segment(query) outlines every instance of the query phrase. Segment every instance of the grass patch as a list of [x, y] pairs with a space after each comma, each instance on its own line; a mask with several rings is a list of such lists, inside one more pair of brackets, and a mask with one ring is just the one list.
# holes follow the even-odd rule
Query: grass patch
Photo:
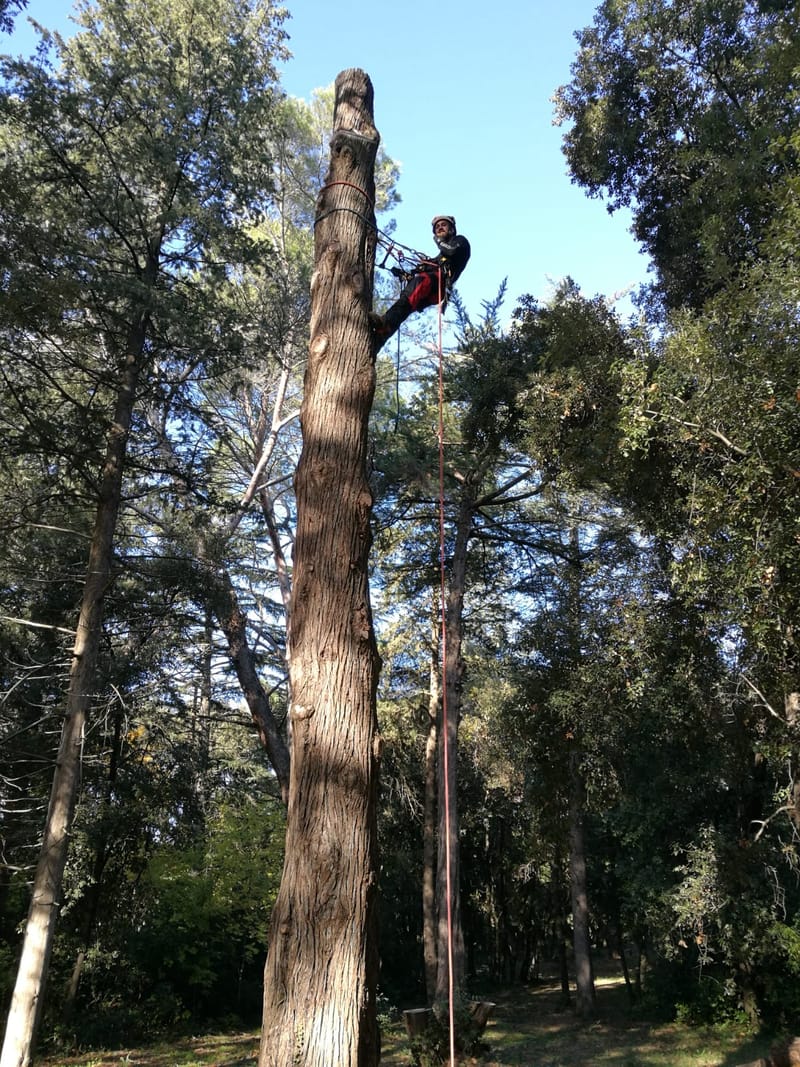
[[[485, 1067], [685, 1067], [731, 1067], [767, 1054], [771, 1040], [769, 1036], [755, 1036], [734, 1027], [689, 1027], [681, 1023], [655, 1024], [636, 1018], [628, 1011], [622, 979], [607, 978], [597, 981], [597, 1014], [594, 1022], [582, 1024], [569, 1009], [560, 1009], [560, 987], [553, 982], [491, 994], [497, 1005], [484, 1036], [492, 1051], [480, 1063]], [[44, 1067], [252, 1067], [257, 1063], [258, 1033], [241, 1033], [163, 1042], [151, 1047], [69, 1057], [49, 1057], [38, 1062]], [[392, 1023], [382, 1034], [383, 1053], [380, 1067], [409, 1067], [411, 1062], [403, 1023]]]
[[[598, 978], [596, 1020], [583, 1024], [570, 1009], [562, 1009], [560, 985], [552, 982], [492, 993], [490, 997], [497, 1005], [484, 1035], [491, 1051], [481, 1063], [484, 1067], [664, 1067], [731, 1067], [767, 1054], [771, 1041], [770, 1036], [757, 1036], [729, 1025], [717, 1027], [692, 1027], [678, 1023], [655, 1023], [637, 1018], [630, 1012], [622, 978]], [[410, 1061], [402, 1025], [397, 1024], [384, 1034], [384, 1054], [381, 1067], [409, 1067]]]
[[255, 1032], [220, 1035], [164, 1041], [144, 1048], [132, 1048], [70, 1056], [51, 1056], [35, 1061], [42, 1067], [146, 1067], [251, 1067], [256, 1063], [259, 1044], [259, 1034]]

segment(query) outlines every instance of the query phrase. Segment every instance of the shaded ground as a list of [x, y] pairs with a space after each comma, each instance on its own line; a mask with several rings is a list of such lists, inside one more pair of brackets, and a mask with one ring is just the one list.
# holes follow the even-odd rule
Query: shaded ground
[[[485, 1067], [672, 1067], [731, 1067], [766, 1054], [771, 1039], [752, 1037], [733, 1028], [689, 1028], [680, 1024], [652, 1024], [632, 1017], [627, 1008], [624, 986], [619, 978], [599, 979], [597, 987], [597, 1021], [582, 1025], [569, 1010], [560, 1009], [560, 989], [556, 983], [545, 983], [495, 994], [496, 1008], [485, 1035], [491, 1050], [481, 1062]], [[207, 1067], [253, 1067], [257, 1060], [258, 1034], [249, 1033], [172, 1041], [146, 1049], [128, 1049], [70, 1057], [50, 1057], [38, 1062], [44, 1067]], [[401, 1023], [384, 1028], [382, 1067], [409, 1067], [410, 1060]]]
[[251, 1067], [256, 1064], [259, 1042], [259, 1033], [241, 1033], [239, 1034], [213, 1035], [208, 1037], [179, 1039], [144, 1048], [127, 1048], [104, 1052], [97, 1051], [78, 1056], [50, 1056], [35, 1060], [37, 1067], [145, 1067]]
[[[597, 1020], [588, 1024], [581, 1023], [570, 1009], [562, 1010], [560, 988], [557, 983], [545, 983], [525, 989], [515, 989], [496, 996], [497, 1007], [484, 1037], [492, 1050], [483, 1062], [486, 1066], [513, 1065], [520, 1067], [730, 1067], [765, 1054], [770, 1042], [769, 1038], [755, 1039], [743, 1032], [728, 1028], [691, 1028], [678, 1024], [652, 1024], [631, 1016], [622, 979], [598, 979], [597, 986]], [[403, 1057], [385, 1060], [394, 1067], [404, 1063]]]

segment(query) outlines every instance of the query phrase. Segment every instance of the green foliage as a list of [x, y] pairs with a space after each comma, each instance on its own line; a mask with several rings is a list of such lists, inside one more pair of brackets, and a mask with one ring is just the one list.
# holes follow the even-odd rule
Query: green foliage
[[0, 0], [0, 32], [8, 33], [12, 32], [15, 15], [24, 9], [28, 0]]
[[145, 965], [142, 969], [166, 987], [172, 988], [195, 1015], [236, 1011], [236, 1000], [231, 995], [232, 987], [242, 983], [236, 971], [246, 969], [250, 987], [239, 1013], [251, 1017], [260, 998], [254, 996], [261, 970], [251, 966], [256, 959], [263, 959], [269, 915], [276, 894], [282, 865], [282, 813], [246, 801], [235, 806], [226, 804], [207, 822], [207, 844], [183, 850], [157, 850], [149, 860], [140, 888], [148, 904], [136, 936], [136, 954]]
[[[559, 96], [572, 172], [590, 191], [633, 206], [636, 232], [656, 264], [655, 300], [674, 312], [627, 330], [603, 300], [583, 297], [568, 278], [545, 304], [524, 296], [506, 334], [497, 317], [505, 286], [477, 324], [457, 305], [461, 338], [445, 379], [445, 559], [467, 480], [474, 495], [465, 603], [459, 771], [462, 909], [475, 984], [517, 981], [562, 944], [567, 907], [567, 771], [577, 745], [585, 787], [590, 897], [597, 936], [631, 942], [649, 959], [643, 998], [690, 1022], [751, 1017], [790, 1026], [800, 994], [796, 823], [786, 768], [797, 766], [797, 732], [784, 703], [798, 687], [798, 319], [797, 39], [793, 4], [606, 1], [581, 37], [573, 81]], [[39, 827], [75, 601], [117, 372], [133, 308], [149, 316], [148, 372], [132, 446], [93, 720], [85, 742], [83, 784], [55, 959], [50, 1020], [67, 1046], [257, 1014], [268, 915], [280, 875], [282, 812], [242, 715], [209, 578], [225, 573], [245, 614], [258, 676], [283, 699], [285, 631], [280, 579], [290, 557], [300, 381], [307, 337], [315, 197], [323, 178], [332, 94], [280, 100], [274, 66], [283, 55], [283, 12], [272, 5], [106, 1], [83, 9], [80, 33], [67, 45], [48, 41], [53, 64], [6, 63], [1, 107], [0, 300], [1, 584], [8, 616], [1, 629], [4, 855], [19, 868], [2, 883], [1, 937], [12, 945], [25, 907], [25, 863]], [[421, 819], [434, 593], [439, 580], [437, 384], [431, 376], [397, 401], [385, 384], [373, 420], [377, 535], [373, 584], [384, 662], [379, 705], [385, 743], [380, 819], [383, 989], [394, 1000], [420, 997]], [[416, 1051], [419, 1062], [442, 1062], [448, 1040], [441, 1020]], [[55, 1022], [76, 959], [84, 968], [70, 1020]], [[395, 203], [397, 168], [380, 156], [378, 203]], [[476, 1037], [459, 1011], [465, 1052]], [[528, 1063], [547, 1059], [542, 1034]], [[0, 960], [0, 976], [11, 974], [11, 949]]]
[[[791, 963], [775, 956], [774, 926], [795, 917], [796, 827], [784, 768], [796, 760], [797, 739], [791, 704], [800, 676], [793, 622], [799, 609], [790, 575], [798, 565], [796, 472], [800, 465], [797, 411], [797, 135], [789, 120], [798, 47], [792, 7], [733, 3], [720, 7], [607, 3], [583, 35], [572, 85], [561, 91], [562, 112], [575, 122], [565, 144], [573, 171], [592, 191], [608, 190], [615, 204], [634, 202], [635, 229], [653, 255], [659, 281], [656, 296], [675, 309], [652, 337], [640, 330], [631, 347], [637, 358], [619, 359], [613, 370], [620, 387], [620, 451], [612, 485], [645, 527], [662, 541], [670, 600], [690, 625], [685, 646], [654, 645], [656, 600], [640, 617], [635, 656], [619, 645], [627, 675], [627, 727], [643, 713], [637, 746], [621, 750], [619, 803], [603, 816], [622, 847], [602, 892], [621, 887], [624, 919], [663, 955], [650, 987], [665, 1002], [682, 1004], [686, 1018], [735, 1017], [737, 1012], [780, 1021], [788, 1001], [769, 977], [780, 972], [786, 989], [793, 989]], [[671, 839], [677, 862], [656, 845]], [[707, 183], [726, 184], [711, 202]], [[689, 831], [680, 839], [672, 830], [680, 824]]]
[[[800, 467], [800, 441], [797, 430], [796, 318], [790, 310], [798, 292], [797, 258], [786, 249], [786, 227], [796, 224], [793, 194], [787, 188], [774, 225], [760, 247], [761, 257], [744, 275], [745, 284], [720, 293], [699, 313], [686, 312], [674, 318], [647, 371], [626, 378], [623, 407], [628, 447], [649, 466], [655, 459], [663, 470], [660, 514], [652, 516], [680, 531], [675, 574], [687, 594], [708, 605], [718, 624], [743, 633], [750, 659], [770, 654], [787, 691], [796, 685], [798, 667], [794, 643], [785, 623], [798, 611], [788, 574], [798, 565], [796, 472]], [[771, 692], [767, 698], [775, 709], [783, 704], [783, 694]]]
[[[258, 1017], [269, 914], [278, 888], [282, 864], [284, 812], [259, 790], [252, 799], [224, 800], [208, 814], [202, 841], [190, 834], [186, 844], [172, 844], [165, 836], [157, 846], [137, 838], [139, 857], [127, 854], [128, 842], [122, 841], [123, 854], [103, 874], [104, 893], [115, 893], [114, 909], [108, 904], [85, 959], [79, 998], [70, 1019], [53, 1026], [54, 1039], [66, 1046], [96, 1046], [223, 1021], [245, 1020], [252, 1024]], [[72, 901], [64, 916], [64, 930], [55, 961], [55, 977], [72, 967], [80, 916], [92, 885], [80, 883], [81, 848], [72, 853], [69, 889]]]
[[572, 123], [563, 140], [572, 175], [594, 195], [606, 192], [612, 208], [632, 204], [635, 234], [652, 259], [659, 280], [654, 296], [668, 306], [701, 306], [706, 298], [733, 280], [738, 269], [749, 260], [773, 217], [776, 193], [785, 174], [796, 168], [797, 156], [790, 143], [796, 126], [798, 43], [795, 5], [767, 5], [756, 0], [694, 1], [678, 5], [661, 0], [607, 0], [598, 8], [593, 25], [578, 33], [579, 48], [570, 83], [558, 90], [558, 118]]
[[675, 1017], [678, 1022], [693, 1026], [698, 1026], [727, 1023], [733, 1023], [743, 1027], [748, 1025], [747, 1017], [738, 1004], [735, 982], [723, 982], [710, 975], [705, 975], [693, 984], [690, 1001], [679, 1001], [675, 1006]]
[[561, 485], [591, 486], [613, 474], [618, 449], [616, 419], [618, 403], [613, 367], [628, 358], [628, 346], [619, 322], [602, 298], [586, 299], [570, 279], [564, 280], [549, 303], [541, 307], [529, 297], [523, 298], [515, 313], [513, 335], [523, 361], [530, 371], [525, 390], [517, 404], [523, 407], [527, 450], [537, 459], [546, 477], [558, 476]]
[[763, 1016], [769, 1023], [782, 1029], [791, 1030], [795, 1024], [797, 999], [800, 994], [800, 920], [796, 913], [793, 923], [776, 922], [767, 932], [764, 948], [764, 964], [758, 973], [759, 990]]

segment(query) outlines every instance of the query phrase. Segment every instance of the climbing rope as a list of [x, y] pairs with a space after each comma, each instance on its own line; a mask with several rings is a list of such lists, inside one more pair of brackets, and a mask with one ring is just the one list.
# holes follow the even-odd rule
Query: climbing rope
[[[441, 352], [443, 285], [441, 264], [431, 260], [425, 254], [399, 242], [379, 229], [374, 221], [356, 209], [348, 206], [336, 206], [328, 209], [315, 218], [314, 226], [336, 212], [345, 212], [353, 214], [358, 218], [370, 229], [374, 230], [376, 237], [376, 247], [384, 250], [383, 260], [377, 264], [379, 269], [387, 269], [396, 274], [401, 270], [408, 278], [424, 266], [435, 268], [437, 272], [439, 297], [439, 348]], [[400, 415], [401, 343], [398, 331], [395, 370], [395, 408], [394, 431], [398, 431]], [[353, 189], [363, 197], [374, 212], [374, 201], [365, 190], [351, 182], [342, 180], [328, 183], [320, 189], [320, 195], [333, 186], [342, 186]], [[398, 268], [386, 266], [390, 259], [395, 259]], [[406, 265], [407, 258], [413, 258], [413, 263]]]
[[394, 433], [398, 433], [401, 411], [401, 399], [400, 395], [401, 379], [401, 340], [400, 333], [398, 330], [397, 335], [395, 366], [395, 408]]
[[328, 183], [320, 189], [320, 194], [329, 188], [336, 186], [345, 186], [354, 189], [362, 195], [367, 201], [370, 207], [374, 207], [374, 202], [367, 192], [357, 185], [348, 181], [340, 180]]
[[[343, 212], [354, 214], [371, 229], [376, 233], [376, 245], [385, 250], [383, 261], [378, 266], [384, 270], [389, 259], [393, 258], [402, 269], [413, 274], [413, 268], [406, 268], [405, 264], [406, 258], [413, 258], [415, 268], [422, 262], [429, 262], [425, 254], [399, 242], [380, 229], [375, 222], [354, 208], [346, 206], [338, 206], [330, 208], [315, 218], [314, 226], [334, 213]], [[367, 192], [357, 185], [346, 181], [335, 181], [327, 184], [320, 189], [320, 195], [327, 189], [337, 186], [342, 186], [354, 189], [362, 195], [370, 207], [374, 210], [374, 202]]]
[[442, 712], [443, 771], [445, 816], [445, 854], [448, 970], [448, 1003], [450, 1050], [450, 1065], [455, 1067], [455, 1027], [453, 933], [449, 769], [449, 748], [447, 702], [447, 673], [446, 578], [444, 459], [444, 384], [442, 330], [443, 314], [443, 298], [442, 271], [438, 271], [438, 387], [439, 394], [438, 431], [439, 461], [439, 538], [440, 572]]

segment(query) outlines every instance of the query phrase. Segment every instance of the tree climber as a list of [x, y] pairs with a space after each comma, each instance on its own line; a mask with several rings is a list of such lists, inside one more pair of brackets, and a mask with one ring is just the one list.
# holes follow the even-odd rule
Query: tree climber
[[385, 342], [411, 314], [440, 303], [443, 311], [452, 288], [470, 258], [470, 245], [465, 237], [457, 234], [455, 220], [452, 216], [436, 215], [432, 221], [434, 239], [439, 251], [436, 256], [422, 258], [411, 272], [398, 267], [391, 268], [393, 274], [406, 282], [398, 299], [382, 316], [371, 312], [369, 318], [376, 344], [376, 349], [381, 347]]

